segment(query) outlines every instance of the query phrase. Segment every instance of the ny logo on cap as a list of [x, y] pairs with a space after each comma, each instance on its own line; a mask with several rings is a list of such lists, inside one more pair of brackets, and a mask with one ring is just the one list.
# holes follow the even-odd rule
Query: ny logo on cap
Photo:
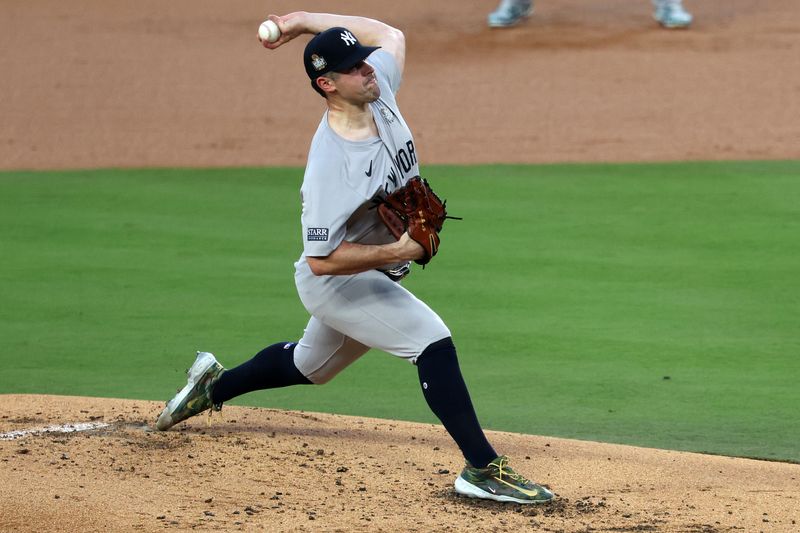
[[340, 33], [340, 36], [347, 46], [350, 46], [356, 44], [357, 40], [353, 35], [353, 34], [348, 31], [343, 31], [345, 32]]

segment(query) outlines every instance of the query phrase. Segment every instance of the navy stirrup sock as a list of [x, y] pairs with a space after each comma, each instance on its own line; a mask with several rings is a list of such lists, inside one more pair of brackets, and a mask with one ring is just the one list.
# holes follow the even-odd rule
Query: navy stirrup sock
[[248, 361], [234, 368], [224, 372], [213, 388], [212, 399], [213, 403], [221, 403], [251, 391], [312, 383], [294, 366], [293, 355], [296, 344], [287, 342], [274, 344], [264, 349]]
[[461, 450], [467, 461], [474, 467], [483, 468], [498, 456], [486, 438], [476, 416], [467, 388], [459, 368], [456, 351], [453, 340], [449, 337], [432, 344], [419, 356], [416, 363], [424, 396], [430, 408], [442, 423]]

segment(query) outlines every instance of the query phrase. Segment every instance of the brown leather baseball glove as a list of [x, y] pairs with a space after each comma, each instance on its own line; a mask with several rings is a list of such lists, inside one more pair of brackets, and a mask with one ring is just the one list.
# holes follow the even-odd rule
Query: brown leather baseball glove
[[442, 229], [445, 219], [461, 219], [457, 217], [448, 216], [446, 210], [446, 201], [442, 201], [432, 190], [426, 180], [418, 176], [412, 178], [402, 187], [394, 191], [386, 197], [378, 201], [378, 212], [381, 219], [393, 235], [399, 239], [406, 230], [412, 239], [421, 245], [425, 252], [424, 257], [415, 261], [421, 265], [427, 264], [438, 251], [440, 240], [439, 233]]

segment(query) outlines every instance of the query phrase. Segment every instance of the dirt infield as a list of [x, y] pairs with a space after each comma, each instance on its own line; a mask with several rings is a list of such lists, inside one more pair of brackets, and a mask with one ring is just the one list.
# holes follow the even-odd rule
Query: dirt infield
[[[527, 530], [556, 531], [668, 531], [682, 532], [757, 531], [797, 531], [800, 520], [800, 465], [701, 455], [497, 432], [490, 432], [490, 439], [523, 470], [552, 487], [560, 498], [552, 505], [527, 507], [471, 500], [456, 496], [451, 486], [463, 459], [441, 426], [322, 414], [237, 407], [224, 407], [222, 420], [194, 419], [170, 432], [152, 431], [152, 423], [162, 406], [153, 402], [65, 397], [0, 395], [0, 531], [143, 531], [195, 529], [233, 531], [483, 531]], [[70, 423], [109, 424], [98, 429], [69, 433], [56, 432], [51, 426]], [[9, 432], [48, 427], [51, 431], [9, 439]]]
[[[161, 530], [330, 531], [478, 531], [525, 530], [558, 531], [792, 532], [800, 530], [800, 465], [774, 463], [501, 433], [490, 437], [521, 471], [551, 486], [560, 498], [553, 506], [526, 508], [460, 499], [450, 489], [463, 460], [441, 427], [330, 415], [225, 407], [223, 421], [194, 420], [175, 431], [159, 434], [150, 428], [161, 406], [149, 402], [0, 394], [0, 531], [157, 531]], [[376, 2], [345, 0], [335, 10], [381, 18], [405, 30], [408, 40], [407, 72], [399, 102], [415, 134], [422, 163], [458, 163], [720, 159], [800, 159], [800, 3], [796, 0], [685, 0], [698, 21], [690, 31], [665, 32], [654, 25], [647, 0], [566, 0], [537, 2], [537, 14], [524, 25], [505, 31], [488, 31], [483, 18], [496, 2]], [[0, 169], [51, 169], [100, 167], [302, 165], [323, 104], [308, 86], [299, 60], [304, 40], [273, 53], [258, 46], [255, 29], [266, 14], [263, 1], [141, 0], [135, 2], [30, 0], [0, 2]], [[332, 10], [330, 1], [273, 1], [271, 11]], [[70, 433], [32, 430], [80, 423], [98, 424], [92, 429]]]
[[[394, 3], [349, 0], [335, 4], [338, 11], [379, 17], [405, 30], [408, 43], [406, 78], [398, 100], [416, 137], [421, 163], [442, 163], [799, 158], [800, 146], [800, 3], [795, 0], [686, 0], [697, 18], [691, 31], [661, 31], [651, 19], [649, 0], [562, 0], [537, 2], [537, 14], [525, 24], [509, 30], [489, 30], [483, 21], [496, 1], [472, 2], [411, 0]], [[321, 99], [309, 88], [300, 60], [305, 41], [298, 40], [273, 53], [260, 47], [255, 36], [267, 4], [253, 0], [226, 2], [207, 0], [140, 0], [136, 2], [33, 0], [0, 3], [0, 108], [0, 169], [172, 166], [302, 165], [322, 108]], [[329, 1], [275, 1], [268, 4], [276, 12], [333, 9]]]

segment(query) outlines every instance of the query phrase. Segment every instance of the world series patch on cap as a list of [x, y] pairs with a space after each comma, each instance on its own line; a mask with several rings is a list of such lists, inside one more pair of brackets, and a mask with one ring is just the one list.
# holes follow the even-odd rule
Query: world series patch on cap
[[312, 81], [318, 77], [328, 72], [338, 72], [348, 70], [366, 58], [379, 47], [361, 45], [357, 38], [348, 29], [341, 27], [333, 27], [318, 34], [309, 41], [304, 52], [304, 64], [307, 74]]
[[310, 59], [315, 71], [320, 72], [325, 72], [325, 68], [327, 67], [327, 63], [324, 58], [316, 54], [312, 54]]

